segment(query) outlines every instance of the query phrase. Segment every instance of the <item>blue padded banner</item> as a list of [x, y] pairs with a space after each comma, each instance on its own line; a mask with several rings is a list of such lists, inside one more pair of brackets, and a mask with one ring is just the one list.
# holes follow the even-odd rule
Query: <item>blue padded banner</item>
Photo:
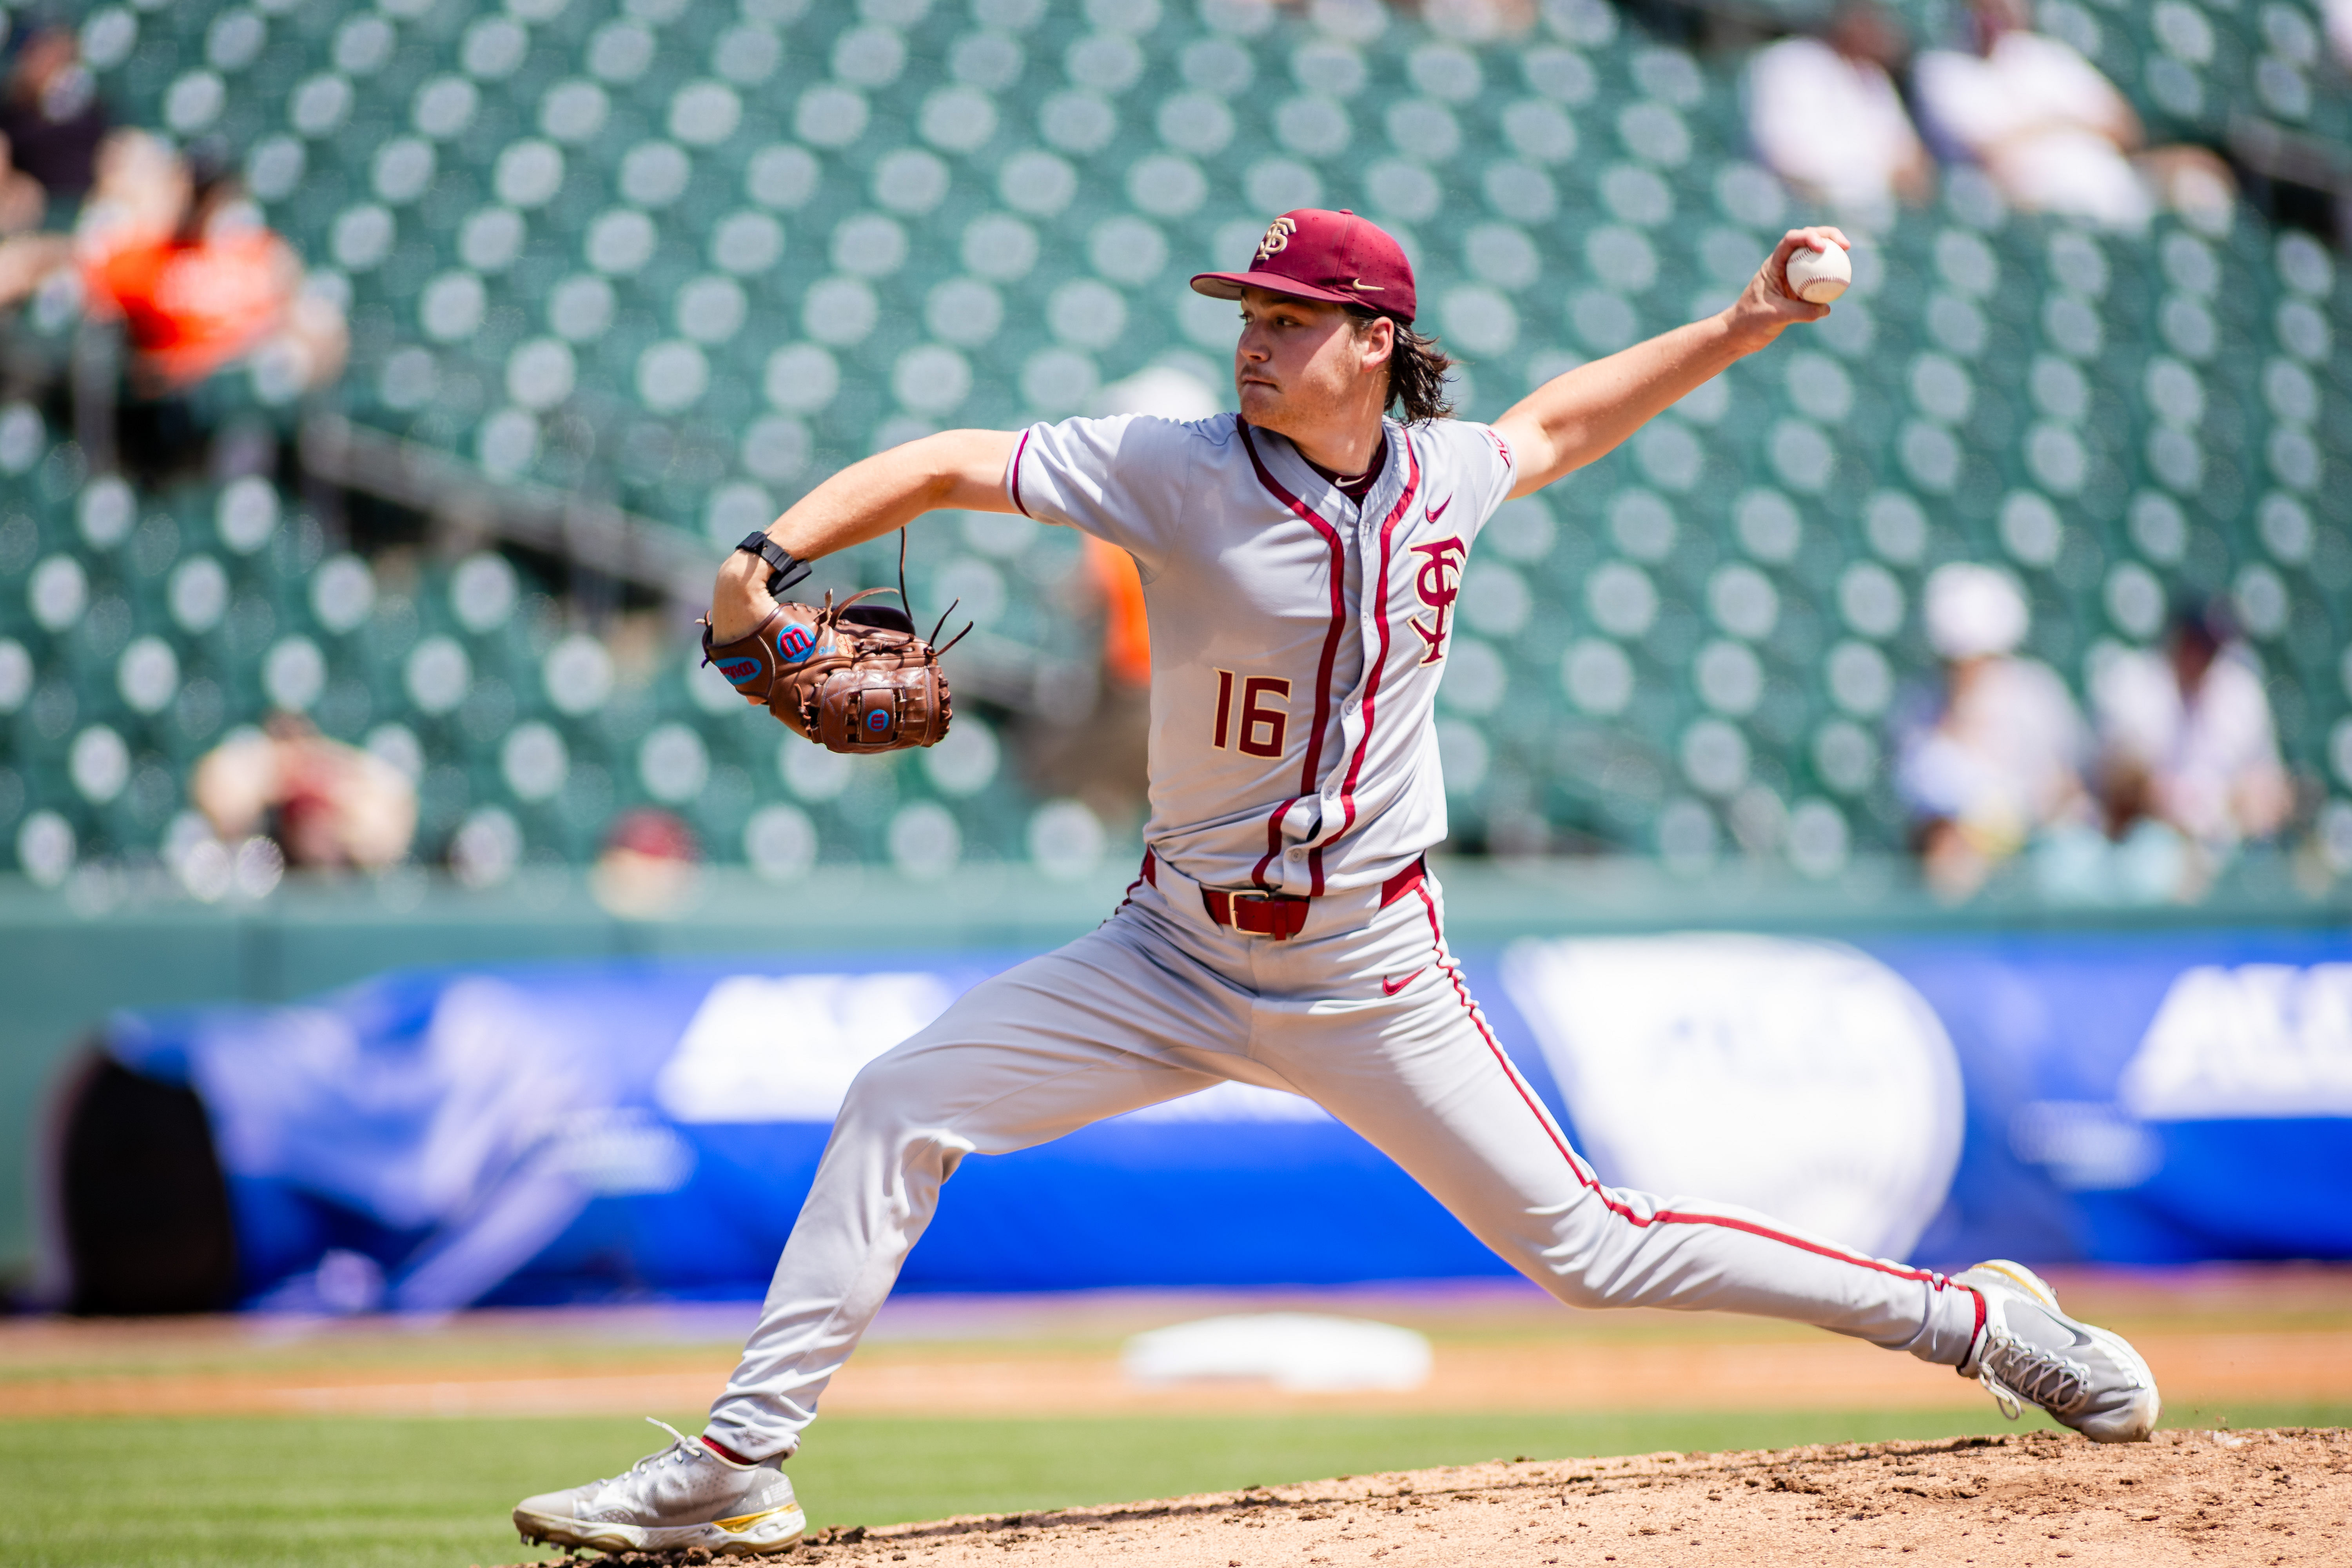
[[[2236, 931], [2147, 937], [2055, 934], [1920, 937], [1855, 945], [1716, 933], [1527, 942], [1465, 955], [1465, 967], [1506, 1047], [1608, 1181], [1747, 1203], [1874, 1251], [1955, 1267], [1987, 1255], [2128, 1263], [2352, 1255], [2352, 941], [2335, 933]], [[108, 1048], [131, 1069], [194, 1088], [206, 1107], [229, 1187], [247, 1302], [302, 1310], [412, 1310], [656, 1295], [743, 1297], [763, 1289], [856, 1069], [1021, 953], [983, 958], [585, 963], [394, 974], [305, 1004], [118, 1016]], [[1021, 1289], [1144, 1285], [1323, 1283], [1501, 1273], [1502, 1266], [1381, 1154], [1307, 1102], [1233, 1084], [1005, 1157], [966, 1159], [902, 1278], [907, 1289]]]

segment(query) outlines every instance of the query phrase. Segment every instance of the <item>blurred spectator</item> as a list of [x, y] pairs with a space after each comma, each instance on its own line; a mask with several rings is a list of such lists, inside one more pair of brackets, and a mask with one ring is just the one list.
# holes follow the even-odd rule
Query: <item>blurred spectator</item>
[[2218, 858], [2243, 840], [2267, 837], [2284, 826], [2294, 804], [2293, 787], [2283, 762], [2261, 674], [2221, 605], [2175, 615], [2164, 651], [2137, 650], [2116, 655], [2095, 673], [2092, 693], [2099, 736], [2101, 785], [2111, 834], [2120, 839], [2142, 819], [2161, 823]]
[[98, 150], [108, 125], [91, 73], [80, 61], [74, 34], [68, 27], [36, 27], [16, 43], [0, 77], [0, 310], [13, 309], [71, 258], [70, 247], [61, 237], [37, 232], [58, 199], [76, 201], [92, 186]]
[[1750, 138], [1763, 162], [1800, 192], [1837, 210], [1850, 223], [1885, 223], [1897, 199], [1920, 203], [1932, 190], [1933, 167], [1895, 84], [1905, 65], [1906, 45], [1897, 23], [1874, 0], [1852, 0], [1839, 9], [1824, 37], [1794, 36], [1761, 49], [1748, 67], [1747, 89]]
[[700, 858], [699, 846], [690, 828], [673, 813], [650, 807], [626, 811], [614, 823], [591, 874], [591, 888], [599, 904], [614, 915], [635, 919], [659, 919], [677, 912], [692, 894]]
[[[1102, 600], [1105, 618], [1102, 648], [1103, 672], [1116, 687], [1144, 689], [1150, 684], [1150, 637], [1144, 588], [1135, 562], [1125, 552], [1087, 536], [1084, 552], [1087, 578]], [[1094, 412], [1106, 415], [1132, 414], [1188, 422], [1216, 416], [1224, 405], [1196, 365], [1160, 363], [1104, 389]]]
[[1935, 571], [1926, 585], [1925, 611], [1929, 641], [1945, 666], [1946, 689], [1931, 721], [1902, 738], [1897, 784], [1915, 817], [1925, 874], [1938, 895], [1957, 900], [1975, 892], [1993, 868], [2051, 827], [2085, 823], [2091, 815], [2081, 775], [2089, 737], [2064, 683], [2045, 664], [2016, 655], [2030, 625], [2026, 601], [2013, 580], [1998, 569], [1955, 563]]
[[2160, 204], [2189, 212], [2227, 211], [2235, 188], [2225, 163], [2205, 149], [2179, 145], [2143, 151], [2144, 129], [2126, 100], [2089, 61], [2064, 42], [2031, 30], [2023, 0], [1972, 0], [1975, 53], [1943, 50], [1922, 53], [1913, 77], [1923, 125], [1946, 150], [1980, 164], [2012, 207], [2080, 217], [2121, 229], [2144, 226]]
[[90, 199], [77, 220], [77, 243], [86, 253], [100, 254], [167, 242], [180, 226], [191, 194], [187, 167], [178, 152], [165, 140], [142, 131], [126, 130], [109, 136], [99, 152]]
[[[1392, 0], [1402, 10], [1417, 15], [1446, 36], [1481, 41], [1525, 36], [1534, 26], [1539, 11], [1536, 0]], [[1312, 9], [1303, 4], [1298, 9]]]
[[76, 241], [88, 306], [94, 313], [121, 317], [132, 353], [133, 388], [149, 396], [183, 389], [242, 359], [261, 360], [288, 395], [325, 384], [340, 373], [348, 343], [343, 316], [332, 300], [305, 288], [303, 264], [283, 239], [267, 228], [231, 173], [209, 162], [194, 167], [151, 135], [127, 131], [110, 138], [100, 151], [97, 183]]
[[[1143, 584], [1132, 556], [1089, 536], [1082, 540], [1087, 579], [1100, 598], [1104, 612], [1102, 670], [1115, 688], [1145, 689], [1150, 683], [1150, 637]], [[1223, 406], [1207, 383], [1191, 369], [1160, 363], [1103, 389], [1095, 412], [1105, 415], [1135, 414], [1182, 421], [1213, 417]]]
[[71, 261], [72, 243], [63, 236], [35, 232], [8, 234], [0, 237], [0, 310], [10, 310], [33, 294], [45, 279]]
[[[1102, 822], [1119, 826], [1137, 820], [1146, 808], [1150, 721], [1150, 640], [1146, 595], [1138, 566], [1128, 552], [1082, 536], [1080, 565], [1070, 583], [1086, 609], [1098, 608], [1102, 616], [1097, 668], [1083, 697], [1031, 717], [1014, 741], [1029, 784], [1042, 795], [1076, 797]], [[1214, 384], [1231, 374], [1197, 356], [1178, 353], [1101, 390], [1088, 412], [1100, 416], [1136, 415], [1186, 422], [1216, 416], [1226, 405]]]
[[1105, 621], [1102, 648], [1103, 671], [1115, 682], [1131, 688], [1148, 688], [1150, 677], [1150, 638], [1147, 605], [1139, 571], [1131, 555], [1088, 534], [1081, 537], [1087, 575], [1103, 600]]
[[192, 800], [222, 841], [232, 844], [259, 834], [276, 842], [292, 868], [383, 869], [405, 857], [416, 826], [416, 801], [412, 784], [397, 768], [364, 751], [325, 738], [297, 715], [274, 715], [265, 730], [235, 732], [199, 761], [191, 780]]
[[13, 168], [29, 178], [51, 199], [79, 200], [95, 184], [98, 152], [108, 132], [109, 120], [93, 76], [81, 60], [74, 31], [62, 26], [35, 28], [17, 44], [0, 88], [0, 137], [5, 137]]
[[13, 145], [4, 132], [0, 134], [0, 236], [19, 234], [38, 229], [46, 209], [46, 195], [38, 182], [13, 163]]

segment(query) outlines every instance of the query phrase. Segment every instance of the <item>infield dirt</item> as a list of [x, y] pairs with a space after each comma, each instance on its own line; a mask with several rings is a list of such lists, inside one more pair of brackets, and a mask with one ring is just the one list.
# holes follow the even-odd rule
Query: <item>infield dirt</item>
[[[1261, 1384], [1245, 1390], [1253, 1411], [1769, 1411], [1990, 1408], [1979, 1392], [1946, 1373], [1861, 1342], [1768, 1320], [1650, 1311], [1570, 1312], [1520, 1280], [1495, 1280], [1443, 1288], [1243, 1292], [1110, 1291], [1019, 1297], [913, 1297], [890, 1302], [866, 1343], [824, 1394], [827, 1415], [1007, 1417], [1229, 1413], [1238, 1391], [1223, 1382], [1145, 1387], [1125, 1375], [1119, 1348], [1130, 1334], [1220, 1312], [1322, 1311], [1402, 1324], [1430, 1336], [1435, 1363], [1426, 1385], [1408, 1392], [1287, 1393]], [[475, 1313], [424, 1326], [392, 1319], [282, 1320], [257, 1314], [139, 1321], [0, 1320], [0, 1419], [239, 1414], [292, 1415], [626, 1415], [700, 1409], [724, 1384], [757, 1313], [753, 1303]], [[2126, 1334], [2159, 1373], [2168, 1408], [2179, 1421], [2212, 1424], [2233, 1404], [2352, 1405], [2352, 1270], [2305, 1267], [2052, 1275], [2071, 1311]]]
[[[2046, 1431], [1988, 1438], [1585, 1460], [1497, 1462], [1063, 1511], [823, 1531], [793, 1552], [743, 1563], [1066, 1565], [1128, 1559], [1181, 1568], [1380, 1563], [1381, 1568], [1619, 1563], [1623, 1568], [1731, 1563], [1772, 1568], [1898, 1561], [1998, 1568], [2160, 1568], [2195, 1563], [2285, 1565], [2352, 1563], [2352, 1431], [2161, 1431], [2150, 1444], [2105, 1447]], [[679, 1561], [627, 1553], [621, 1564]]]

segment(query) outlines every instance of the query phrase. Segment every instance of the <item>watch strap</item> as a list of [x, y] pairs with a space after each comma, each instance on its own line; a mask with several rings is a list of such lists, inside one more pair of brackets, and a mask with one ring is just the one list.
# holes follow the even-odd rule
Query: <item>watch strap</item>
[[761, 531], [751, 533], [736, 546], [736, 551], [756, 554], [772, 568], [766, 586], [772, 597], [780, 597], [789, 588], [810, 575], [814, 565], [793, 555]]

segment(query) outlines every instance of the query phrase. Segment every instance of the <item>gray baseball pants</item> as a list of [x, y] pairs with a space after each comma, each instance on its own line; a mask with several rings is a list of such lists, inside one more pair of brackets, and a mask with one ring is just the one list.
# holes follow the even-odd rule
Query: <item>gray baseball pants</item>
[[1570, 1306], [1727, 1310], [1801, 1321], [1950, 1366], [1963, 1361], [1982, 1319], [1980, 1299], [1934, 1272], [1865, 1257], [1740, 1207], [1606, 1187], [1580, 1158], [1493, 1037], [1444, 940], [1442, 894], [1433, 877], [1316, 899], [1303, 931], [1287, 942], [1242, 934], [1210, 921], [1197, 885], [1160, 864], [1097, 931], [977, 985], [931, 1025], [866, 1066], [851, 1087], [739, 1367], [712, 1409], [709, 1436], [753, 1459], [795, 1449], [825, 1387], [873, 1320], [961, 1159], [1030, 1148], [1098, 1121], [1234, 1079], [1307, 1096], [1386, 1153], [1511, 1265]]

